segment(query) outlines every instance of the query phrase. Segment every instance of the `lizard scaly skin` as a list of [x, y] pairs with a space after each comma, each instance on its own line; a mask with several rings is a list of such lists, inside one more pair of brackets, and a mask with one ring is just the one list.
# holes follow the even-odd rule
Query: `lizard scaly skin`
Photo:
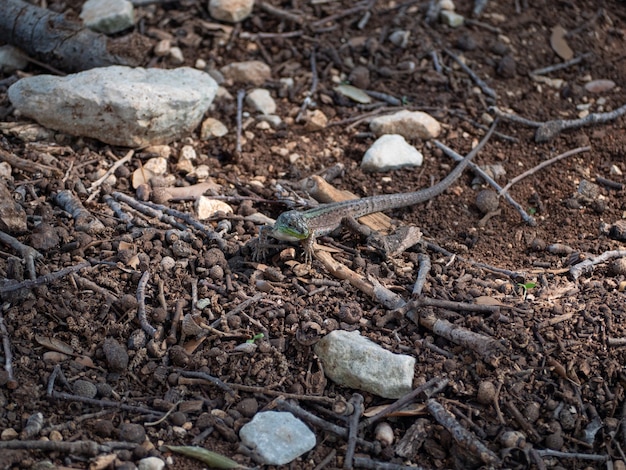
[[307, 260], [311, 259], [315, 238], [332, 232], [340, 226], [343, 220], [350, 217], [357, 218], [373, 213], [409, 206], [427, 201], [442, 193], [458, 179], [473, 158], [482, 148], [490, 138], [495, 129], [495, 123], [476, 147], [442, 180], [434, 186], [413, 192], [373, 196], [321, 205], [315, 208], [304, 211], [291, 210], [280, 214], [273, 227], [263, 227], [259, 236], [259, 243], [263, 243], [268, 235], [276, 239], [284, 241], [300, 241], [303, 245]]

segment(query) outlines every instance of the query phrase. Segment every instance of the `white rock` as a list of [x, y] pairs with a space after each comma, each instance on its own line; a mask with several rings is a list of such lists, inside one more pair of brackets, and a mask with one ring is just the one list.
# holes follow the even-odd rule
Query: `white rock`
[[423, 155], [417, 150], [406, 142], [402, 136], [395, 134], [388, 134], [377, 139], [374, 143], [366, 152], [361, 163], [361, 169], [368, 171], [387, 171], [409, 166], [420, 166], [423, 161]]
[[157, 457], [148, 457], [140, 460], [138, 466], [138, 470], [162, 470], [165, 466], [165, 462]]
[[366, 391], [387, 398], [398, 398], [411, 391], [414, 373], [415, 357], [404, 355], [394, 354], [384, 349], [368, 339], [361, 336], [358, 331], [349, 332], [342, 330], [335, 330], [324, 337], [315, 346], [315, 352], [322, 362], [325, 374], [332, 380], [341, 385]]
[[222, 212], [226, 214], [232, 214], [233, 210], [231, 206], [224, 202], [219, 200], [209, 198], [205, 196], [201, 196], [195, 203], [195, 207], [198, 220], [205, 220], [215, 216], [217, 212]]
[[149, 159], [143, 166], [143, 169], [150, 171], [154, 175], [159, 176], [163, 175], [167, 173], [167, 167], [168, 163], [166, 159], [162, 157], [157, 157]]
[[240, 436], [242, 443], [254, 451], [266, 465], [285, 465], [311, 449], [316, 445], [315, 435], [305, 424], [290, 413], [286, 412], [267, 411], [257, 413], [251, 421], [243, 426], [240, 431]]
[[106, 34], [113, 34], [124, 30], [134, 25], [134, 9], [132, 3], [127, 0], [87, 0], [83, 5], [80, 17], [88, 28]]
[[459, 27], [459, 26], [463, 25], [464, 21], [464, 17], [458, 14], [453, 11], [447, 10], [442, 10], [439, 16], [440, 22], [453, 28]]
[[270, 94], [269, 90], [260, 88], [255, 88], [247, 94], [246, 99], [246, 103], [252, 108], [256, 111], [260, 112], [266, 115], [274, 114], [276, 111], [276, 103]]
[[229, 79], [235, 82], [248, 83], [258, 86], [262, 84], [271, 77], [271, 70], [268, 65], [260, 61], [247, 61], [245, 62], [237, 62], [227, 65], [220, 69], [220, 71], [226, 79]]
[[255, 0], [209, 0], [209, 12], [212, 17], [217, 20], [235, 23], [243, 20], [251, 14]]
[[282, 123], [282, 121], [280, 117], [276, 115], [262, 115], [257, 118], [259, 121], [263, 121], [267, 122], [274, 128], [278, 128]]
[[207, 73], [186, 67], [171, 70], [134, 68], [118, 66], [93, 69], [64, 77], [41, 75], [21, 79], [10, 87], [8, 93], [10, 101], [22, 115], [32, 118], [44, 126], [70, 134], [91, 137], [109, 144], [132, 147], [166, 143], [180, 138], [197, 127], [216, 94], [217, 84]]
[[453, 1], [451, 0], [440, 0], [439, 3], [439, 7], [441, 10], [445, 10], [454, 11], [455, 9], [455, 5]]
[[169, 51], [168, 52], [170, 59], [171, 62], [176, 65], [180, 65], [184, 63], [185, 59], [182, 51], [180, 47], [176, 46], [175, 47], [171, 47]]
[[28, 64], [28, 57], [18, 48], [11, 45], [2, 45], [0, 48], [0, 73], [10, 74], [17, 70], [23, 70]]
[[226, 126], [220, 121], [214, 118], [208, 117], [202, 124], [201, 129], [200, 136], [202, 140], [208, 140], [214, 138], [221, 137], [227, 134], [228, 130]]
[[317, 131], [325, 128], [328, 122], [327, 117], [321, 110], [317, 109], [312, 111], [307, 111], [305, 114], [305, 129], [308, 131]]
[[12, 180], [12, 167], [6, 162], [0, 162], [0, 179]]
[[184, 145], [181, 149], [179, 153], [179, 160], [195, 160], [197, 157], [197, 153], [194, 147], [190, 145]]
[[169, 52], [172, 46], [171, 41], [170, 39], [163, 39], [160, 41], [154, 46], [153, 51], [154, 55], [158, 57], [163, 57], [169, 54]]
[[407, 139], [412, 139], [419, 138], [424, 140], [437, 138], [441, 131], [441, 126], [438, 121], [428, 114], [420, 111], [413, 111], [403, 110], [391, 115], [381, 116], [374, 118], [370, 123], [370, 129], [377, 136], [381, 136], [385, 134], [397, 134], [401, 135]]

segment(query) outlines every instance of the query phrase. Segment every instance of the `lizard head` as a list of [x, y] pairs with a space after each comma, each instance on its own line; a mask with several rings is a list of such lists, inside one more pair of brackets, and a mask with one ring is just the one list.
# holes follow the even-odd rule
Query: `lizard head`
[[286, 241], [300, 241], [309, 238], [311, 234], [308, 226], [303, 217], [301, 212], [293, 210], [282, 213], [277, 219], [271, 231], [271, 236], [279, 240]]

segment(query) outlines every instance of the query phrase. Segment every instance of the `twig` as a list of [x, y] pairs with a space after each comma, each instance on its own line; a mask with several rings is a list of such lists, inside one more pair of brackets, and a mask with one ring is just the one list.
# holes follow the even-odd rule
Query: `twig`
[[120, 204], [114, 199], [110, 195], [106, 194], [102, 198], [104, 202], [108, 205], [113, 212], [116, 217], [126, 224], [127, 227], [131, 227], [133, 219], [130, 215], [124, 212]]
[[58, 452], [68, 454], [92, 457], [105, 453], [108, 454], [116, 450], [133, 450], [141, 444], [126, 442], [117, 442], [111, 441], [104, 444], [99, 444], [94, 441], [76, 441], [70, 442], [66, 441], [22, 440], [11, 440], [9, 441], [0, 441], [0, 449], [25, 450], [31, 450], [42, 451], [48, 453]]
[[124, 404], [111, 401], [108, 400], [96, 399], [75, 395], [63, 392], [56, 392], [54, 389], [54, 384], [57, 378], [58, 377], [66, 387], [69, 387], [59, 365], [58, 364], [50, 375], [47, 386], [47, 396], [53, 399], [58, 399], [70, 401], [74, 401], [83, 403], [92, 404], [97, 406], [115, 408], [127, 411], [136, 412], [142, 414], [161, 416], [165, 413], [160, 411], [152, 410], [141, 407]]
[[604, 462], [610, 459], [608, 455], [591, 454], [577, 453], [563, 452], [550, 449], [536, 449], [536, 453], [542, 457], [548, 457], [567, 458], [583, 460], [588, 460]]
[[111, 194], [116, 200], [123, 202], [143, 214], [153, 217], [178, 229], [184, 232], [188, 227], [176, 221], [175, 218], [181, 219], [187, 224], [201, 233], [210, 241], [216, 242], [219, 248], [224, 249], [226, 245], [222, 237], [209, 226], [203, 224], [195, 219], [190, 215], [174, 209], [147, 201], [141, 202], [131, 197], [116, 191]]
[[448, 411], [439, 403], [433, 399], [427, 400], [427, 409], [436, 420], [448, 430], [456, 442], [462, 447], [478, 457], [486, 464], [491, 465], [498, 464], [500, 461], [497, 455], [490, 450], [469, 431], [462, 426], [456, 419], [453, 414]]
[[575, 155], [579, 153], [590, 151], [592, 147], [586, 146], [570, 150], [545, 161], [510, 180], [510, 182], [501, 189], [499, 193], [500, 196], [504, 195], [512, 185], [518, 182], [524, 178], [531, 175], [548, 166], [562, 159]]
[[18, 382], [15, 380], [13, 372], [11, 347], [9, 334], [5, 324], [3, 315], [0, 309], [0, 334], [2, 337], [2, 343], [4, 352], [5, 360], [5, 369], [7, 373], [8, 378], [6, 386], [10, 390], [15, 390], [18, 386]]
[[574, 280], [578, 279], [582, 274], [592, 272], [595, 265], [602, 263], [612, 258], [626, 257], [626, 250], [614, 250], [605, 252], [600, 255], [586, 259], [581, 262], [577, 264], [572, 266], [569, 271]]
[[592, 53], [586, 53], [569, 60], [565, 62], [559, 63], [546, 67], [540, 69], [536, 69], [530, 72], [530, 75], [544, 75], [552, 72], [561, 70], [577, 64], [581, 62], [588, 57], [592, 56]]
[[0, 160], [8, 163], [11, 167], [20, 169], [20, 170], [32, 173], [37, 172], [46, 177], [60, 177], [64, 174], [59, 169], [31, 161], [20, 158], [5, 150], [0, 147]]
[[471, 349], [486, 360], [491, 361], [497, 360], [496, 353], [501, 347], [498, 341], [494, 338], [477, 333], [470, 330], [454, 324], [446, 320], [437, 318], [435, 315], [429, 314], [420, 315], [418, 310], [411, 309], [406, 316], [415, 323], [428, 329], [434, 333], [458, 345]]
[[151, 337], [156, 337], [157, 329], [150, 325], [147, 319], [146, 313], [145, 298], [145, 291], [150, 275], [149, 270], [146, 270], [142, 275], [139, 282], [137, 287], [136, 296], [138, 304], [137, 315], [141, 328]]
[[444, 49], [444, 52], [457, 62], [463, 71], [470, 76], [471, 79], [480, 87], [484, 94], [494, 99], [497, 99], [497, 95], [495, 91], [491, 88], [470, 68], [457, 56], [451, 51], [447, 49]]
[[363, 396], [355, 392], [349, 402], [353, 406], [353, 411], [349, 419], [348, 426], [349, 424], [348, 432], [347, 447], [344, 460], [344, 469], [352, 469], [357, 437], [358, 437], [358, 428], [359, 420], [363, 411]]
[[277, 7], [265, 2], [258, 2], [257, 4], [260, 9], [267, 13], [280, 19], [295, 23], [299, 25], [304, 25], [305, 19], [298, 15]]
[[[31, 280], [35, 280], [37, 277], [35, 267], [35, 260], [42, 258], [44, 256], [35, 249], [20, 242], [15, 238], [8, 234], [0, 230], [0, 242], [4, 243], [20, 253], [24, 261]], [[0, 293], [7, 292], [18, 289], [11, 289], [12, 285], [0, 288]], [[11, 290], [2, 290], [4, 289], [9, 289]]]
[[236, 132], [236, 149], [235, 151], [238, 157], [241, 154], [242, 150], [243, 119], [243, 103], [245, 95], [246, 94], [244, 89], [239, 89], [237, 93], [237, 104], [236, 125], [237, 123]]
[[105, 173], [102, 177], [92, 183], [90, 187], [88, 188], [88, 192], [91, 193], [96, 189], [112, 174], [121, 166], [126, 163], [130, 161], [134, 154], [134, 150], [130, 150], [125, 156], [114, 163]]
[[380, 420], [400, 409], [412, 402], [422, 393], [428, 398], [439, 392], [445, 388], [449, 382], [449, 379], [445, 378], [434, 378], [417, 387], [413, 390], [397, 400], [374, 415], [364, 420], [360, 425], [360, 429], [364, 429], [371, 426]]
[[354, 457], [354, 463], [356, 467], [364, 469], [377, 470], [426, 470], [426, 468], [421, 466], [411, 465], [407, 465], [397, 464], [389, 462], [379, 461], [364, 457]]
[[91, 234], [95, 234], [100, 233], [106, 229], [103, 223], [90, 213], [83, 205], [81, 201], [68, 190], [63, 190], [58, 192], [54, 200], [57, 205], [70, 214], [74, 221], [76, 230], [82, 231]]
[[175, 371], [180, 373], [183, 377], [201, 379], [210, 383], [218, 387], [232, 396], [236, 395], [235, 394], [234, 390], [227, 384], [221, 380], [208, 374], [201, 372], [186, 371], [180, 370]]
[[311, 103], [319, 82], [318, 75], [316, 60], [316, 50], [312, 49], [310, 56], [310, 63], [312, 76], [312, 80], [311, 84], [310, 89], [302, 104], [299, 112], [295, 119], [295, 122], [300, 122], [303, 118], [304, 114]]
[[246, 309], [253, 304], [257, 303], [260, 300], [265, 296], [265, 294], [259, 293], [252, 297], [245, 300], [238, 305], [230, 311], [225, 315], [217, 319], [209, 325], [212, 328], [216, 328], [225, 320], [234, 315], [236, 315]]
[[330, 15], [317, 21], [312, 22], [310, 26], [314, 30], [320, 27], [329, 22], [335, 21], [342, 18], [364, 10], [368, 10], [372, 7], [376, 0], [369, 0], [353, 7], [342, 11], [332, 15]]
[[76, 265], [65, 268], [58, 271], [41, 276], [32, 280], [27, 280], [13, 284], [11, 284], [0, 287], [0, 295], [9, 292], [11, 292], [22, 289], [29, 289], [41, 285], [50, 283], [67, 275], [78, 271], [84, 268], [91, 266], [91, 262], [83, 262]]
[[406, 306], [402, 307], [400, 310], [404, 312], [417, 309], [423, 307], [436, 307], [450, 310], [479, 312], [490, 313], [496, 313], [503, 307], [500, 305], [486, 305], [474, 304], [462, 302], [450, 301], [442, 299], [437, 299], [426, 297], [419, 297], [408, 302]]
[[601, 124], [612, 121], [626, 114], [626, 105], [624, 105], [610, 112], [598, 113], [592, 113], [583, 118], [571, 120], [553, 120], [545, 122], [538, 122], [525, 119], [518, 116], [506, 113], [493, 106], [489, 109], [497, 116], [509, 121], [526, 125], [530, 127], [537, 127], [535, 134], [535, 142], [540, 143], [544, 143], [549, 141], [556, 137], [560, 132], [571, 129], [575, 129], [592, 125]]
[[[534, 227], [538, 224], [535, 219], [524, 210], [522, 206], [518, 203], [507, 193], [504, 196], [508, 203], [512, 205], [520, 214], [523, 220], [529, 225]], [[469, 164], [472, 170], [498, 191], [500, 191], [501, 187], [475, 163], [471, 162]], [[463, 159], [463, 157], [439, 141], [435, 140], [435, 145], [458, 162]]]
[[418, 260], [419, 266], [418, 273], [412, 292], [412, 296], [417, 296], [421, 295], [422, 291], [431, 268], [431, 263], [430, 258], [427, 254], [419, 253], [418, 256]]

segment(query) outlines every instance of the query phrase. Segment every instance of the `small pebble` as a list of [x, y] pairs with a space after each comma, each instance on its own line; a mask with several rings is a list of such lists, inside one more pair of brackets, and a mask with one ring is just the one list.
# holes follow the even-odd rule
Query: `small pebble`
[[146, 434], [145, 430], [143, 426], [139, 424], [129, 423], [122, 423], [119, 428], [119, 440], [129, 442], [140, 444], [144, 442], [146, 438]]
[[97, 394], [97, 389], [95, 385], [91, 382], [84, 380], [79, 379], [74, 382], [73, 387], [74, 393], [79, 396], [90, 398], [94, 398]]
[[127, 369], [129, 361], [129, 357], [126, 350], [119, 342], [112, 338], [107, 338], [104, 342], [103, 349], [109, 369], [114, 372], [121, 372]]
[[516, 431], [506, 431], [500, 436], [500, 441], [505, 448], [515, 448], [524, 449], [526, 442], [526, 438], [522, 432]]
[[484, 214], [490, 213], [498, 209], [499, 203], [499, 199], [497, 194], [494, 190], [485, 189], [480, 191], [476, 197], [476, 205], [480, 211]]
[[238, 403], [236, 409], [240, 412], [243, 417], [251, 418], [258, 412], [259, 406], [258, 401], [254, 398], [245, 398]]
[[375, 439], [379, 441], [385, 447], [392, 445], [394, 440], [394, 433], [392, 428], [389, 423], [385, 422], [381, 422], [376, 426], [375, 431]]
[[489, 404], [493, 403], [495, 397], [496, 391], [496, 386], [490, 381], [482, 381], [479, 385], [477, 396], [477, 400], [482, 404]]

